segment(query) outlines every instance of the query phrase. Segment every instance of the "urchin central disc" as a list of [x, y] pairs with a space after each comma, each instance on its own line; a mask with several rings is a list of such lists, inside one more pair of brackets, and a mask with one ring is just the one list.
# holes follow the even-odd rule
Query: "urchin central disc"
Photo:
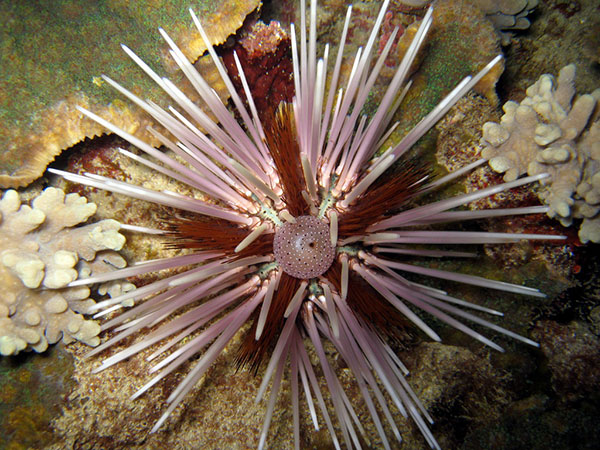
[[335, 248], [331, 242], [329, 225], [313, 216], [301, 216], [296, 218], [296, 223], [287, 222], [280, 226], [275, 235], [273, 243], [275, 259], [285, 273], [293, 277], [301, 279], [308, 279], [316, 277], [327, 271], [333, 262], [335, 255]]

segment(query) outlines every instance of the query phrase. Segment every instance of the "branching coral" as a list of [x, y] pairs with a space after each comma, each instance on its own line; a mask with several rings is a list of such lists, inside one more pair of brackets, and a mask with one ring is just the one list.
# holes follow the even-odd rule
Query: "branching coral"
[[[116, 251], [122, 249], [125, 239], [119, 232], [120, 224], [113, 220], [105, 220], [78, 227], [96, 212], [96, 205], [76, 194], [65, 195], [63, 191], [55, 188], [48, 188], [32, 201], [32, 206], [22, 205], [19, 194], [13, 190], [6, 191], [0, 201], [0, 298], [0, 354], [7, 355], [30, 349], [41, 352], [61, 338], [67, 343], [76, 340], [92, 345], [98, 345], [100, 328], [97, 323], [82, 317], [95, 302], [89, 298], [90, 290], [86, 286], [68, 287], [69, 283], [81, 276], [85, 277], [125, 266], [125, 261]], [[122, 291], [130, 289], [134, 286], [127, 282], [99, 287], [99, 292], [118, 296]]]
[[505, 173], [504, 178], [508, 182], [526, 173], [530, 175], [549, 173], [551, 177], [539, 194], [542, 200], [550, 206], [549, 217], [556, 217], [567, 227], [575, 219], [583, 219], [578, 235], [582, 241], [600, 242], [600, 153], [600, 123], [594, 115], [600, 94], [600, 88], [590, 94], [575, 96], [575, 65], [568, 65], [561, 70], [557, 81], [550, 75], [542, 75], [538, 81], [527, 89], [527, 97], [519, 104], [511, 100], [503, 106], [504, 113], [500, 123], [489, 122], [484, 124], [482, 141], [486, 148], [481, 152], [495, 172]]

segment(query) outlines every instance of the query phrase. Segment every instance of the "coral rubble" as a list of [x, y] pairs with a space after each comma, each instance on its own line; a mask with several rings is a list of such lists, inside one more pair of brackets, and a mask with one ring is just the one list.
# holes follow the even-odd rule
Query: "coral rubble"
[[578, 231], [582, 242], [600, 242], [600, 155], [600, 121], [593, 115], [600, 95], [600, 88], [590, 94], [575, 96], [575, 65], [568, 65], [561, 70], [557, 81], [550, 75], [542, 75], [537, 82], [527, 89], [527, 97], [519, 104], [510, 100], [502, 107], [505, 113], [499, 123], [491, 122], [484, 123], [482, 143], [487, 147], [481, 152], [495, 172], [503, 173], [506, 181], [514, 180], [525, 173], [530, 175], [548, 173], [552, 176], [545, 181], [544, 187], [539, 196], [550, 208], [548, 215], [559, 219], [567, 227], [575, 219], [584, 219]]
[[[6, 191], [0, 201], [0, 284], [3, 288], [0, 294], [0, 354], [9, 355], [32, 349], [38, 352], [45, 351], [49, 345], [61, 339], [66, 343], [78, 340], [90, 345], [98, 345], [100, 328], [97, 323], [82, 316], [94, 302], [90, 297], [90, 291], [86, 286], [68, 287], [69, 283], [79, 278], [108, 271], [115, 267], [125, 267], [125, 261], [116, 251], [122, 249], [125, 239], [119, 232], [120, 224], [113, 220], [106, 220], [77, 227], [95, 213], [97, 205], [76, 194], [65, 195], [61, 189], [48, 188], [32, 201], [32, 206], [22, 205], [19, 194], [13, 190]], [[134, 287], [129, 283], [102, 285], [98, 292], [115, 295]]]

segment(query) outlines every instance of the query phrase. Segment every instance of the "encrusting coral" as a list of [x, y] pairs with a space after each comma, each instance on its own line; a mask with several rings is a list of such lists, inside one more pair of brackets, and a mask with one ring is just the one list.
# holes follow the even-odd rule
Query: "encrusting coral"
[[290, 37], [277, 21], [272, 21], [267, 25], [259, 21], [253, 25], [249, 33], [234, 46], [223, 53], [223, 61], [238, 92], [243, 92], [243, 85], [238, 73], [234, 55], [237, 55], [244, 70], [244, 74], [256, 105], [258, 111], [268, 111], [275, 110], [281, 101], [291, 102], [294, 94], [294, 86], [292, 61], [290, 57], [291, 41]]
[[[159, 64], [170, 60], [161, 40], [150, 31], [169, 20], [169, 32], [191, 61], [195, 61], [207, 50], [202, 40], [186, 33], [185, 19], [190, 1], [181, 0], [167, 0], [159, 2], [141, 0], [134, 2], [119, 1], [101, 2], [90, 0], [56, 0], [38, 8], [27, 2], [0, 2], [0, 16], [4, 25], [0, 29], [0, 109], [2, 116], [0, 123], [0, 187], [13, 188], [25, 186], [41, 176], [46, 167], [64, 149], [71, 147], [85, 138], [100, 135], [104, 130], [82, 119], [73, 105], [82, 105], [107, 116], [141, 138], [153, 140], [147, 130], [148, 121], [135, 109], [120, 101], [114, 96], [107, 96], [98, 73], [117, 74], [135, 82], [140, 89], [157, 99], [161, 99], [161, 92], [134, 71], [128, 69], [125, 54], [117, 54], [118, 43], [134, 44], [138, 53]], [[210, 0], [194, 2], [194, 6], [204, 17], [214, 45], [220, 44], [241, 27], [246, 17], [260, 5], [260, 0]], [[218, 83], [211, 86], [221, 95], [225, 95], [226, 87]], [[98, 51], [97, 42], [102, 42], [110, 35], [105, 51]], [[181, 82], [184, 75], [175, 71], [168, 75]], [[201, 57], [197, 65], [203, 66]], [[181, 89], [188, 90], [182, 82]]]
[[575, 97], [575, 65], [568, 65], [560, 71], [558, 80], [547, 74], [540, 77], [538, 81], [527, 89], [527, 96], [520, 104], [509, 100], [503, 107], [504, 113], [499, 124], [491, 121], [484, 124], [482, 142], [486, 147], [481, 154], [488, 160], [491, 168], [497, 172], [504, 173], [504, 181], [511, 181], [526, 173], [533, 175], [548, 172], [551, 176], [538, 196], [550, 207], [548, 215], [559, 219], [564, 226], [568, 226], [576, 219], [583, 219], [578, 234], [582, 242], [600, 242], [600, 127], [600, 122], [594, 114], [600, 95], [600, 88], [592, 93]]
[[[95, 213], [97, 205], [76, 194], [65, 194], [61, 189], [47, 188], [33, 200], [32, 206], [22, 205], [19, 194], [13, 190], [6, 191], [0, 201], [0, 298], [0, 355], [16, 354], [23, 350], [45, 351], [48, 345], [62, 339], [66, 343], [78, 340], [93, 346], [99, 343], [100, 326], [94, 320], [87, 320], [82, 317], [95, 302], [89, 298], [90, 290], [87, 286], [68, 287], [69, 283], [80, 277], [86, 277], [126, 266], [125, 260], [116, 252], [125, 244], [125, 238], [119, 232], [121, 225], [113, 220], [106, 220], [77, 227]], [[97, 289], [100, 294], [118, 295], [133, 288], [132, 284], [126, 282], [101, 286]]]

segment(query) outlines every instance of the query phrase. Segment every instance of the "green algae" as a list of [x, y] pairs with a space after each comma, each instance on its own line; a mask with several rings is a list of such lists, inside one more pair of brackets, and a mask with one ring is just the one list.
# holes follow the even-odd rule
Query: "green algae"
[[[157, 86], [135, 66], [119, 46], [120, 42], [126, 44], [161, 75], [165, 74], [164, 68], [168, 55], [166, 45], [156, 28], [160, 25], [172, 36], [190, 59], [196, 59], [204, 50], [187, 8], [192, 7], [203, 22], [214, 43], [220, 43], [240, 26], [248, 13], [255, 9], [259, 2], [211, 1], [190, 1], [173, 0], [160, 2], [146, 1], [141, 2], [77, 0], [57, 0], [52, 2], [0, 2], [0, 16], [4, 19], [0, 32], [0, 186], [19, 186], [27, 184], [41, 174], [47, 163], [63, 149], [92, 134], [87, 131], [84, 123], [80, 132], [71, 129], [74, 125], [65, 121], [62, 102], [85, 104], [108, 106], [121, 97], [112, 89], [107, 88], [99, 77], [102, 73], [125, 82], [126, 87], [160, 102], [167, 99]], [[166, 71], [176, 84], [180, 82], [181, 75], [175, 72], [172, 65]]]
[[37, 2], [0, 2], [0, 15], [9, 18], [2, 30], [2, 64], [0, 68], [0, 76], [5, 83], [16, 88], [10, 96], [2, 96], [0, 106], [0, 117], [4, 120], [21, 120], [31, 112], [50, 106], [73, 90], [92, 91], [99, 101], [108, 102], [114, 100], [114, 92], [100, 87], [97, 77], [102, 74], [125, 80], [138, 91], [154, 96], [158, 90], [156, 84], [137, 68], [121, 50], [119, 44], [124, 43], [152, 67], [162, 69], [164, 62], [165, 43], [157, 30], [159, 25], [175, 37], [192, 29], [193, 25], [188, 9], [192, 7], [198, 16], [210, 24], [210, 19], [218, 9], [221, 3], [211, 1], [190, 3], [181, 1], [161, 2], [159, 7], [151, 2], [126, 2], [122, 1], [100, 2], [89, 0], [58, 0], [51, 2], [45, 2], [42, 8]]
[[51, 346], [45, 354], [29, 353], [16, 356], [0, 358], [0, 426], [2, 430], [0, 434], [0, 448], [14, 450], [34, 448], [40, 448], [54, 440], [50, 424], [61, 412], [60, 406], [64, 398], [74, 387], [72, 376], [74, 368], [72, 356], [64, 351], [61, 346]]
[[[466, 76], [474, 75], [500, 52], [498, 36], [490, 23], [486, 21], [480, 10], [459, 0], [449, 0], [435, 6], [432, 28], [418, 58], [421, 60], [411, 78], [412, 85], [395, 118], [400, 123], [383, 148], [397, 144], [422, 119]], [[438, 133], [432, 128], [411, 150], [411, 155], [418, 154], [420, 159], [425, 161], [433, 167], [436, 166], [433, 156]], [[503, 69], [501, 63], [475, 87], [476, 91], [490, 99], [494, 104], [496, 100], [495, 85]], [[365, 108], [368, 111], [375, 111], [387, 85], [376, 86], [376, 91]], [[397, 56], [402, 57], [403, 52]]]

